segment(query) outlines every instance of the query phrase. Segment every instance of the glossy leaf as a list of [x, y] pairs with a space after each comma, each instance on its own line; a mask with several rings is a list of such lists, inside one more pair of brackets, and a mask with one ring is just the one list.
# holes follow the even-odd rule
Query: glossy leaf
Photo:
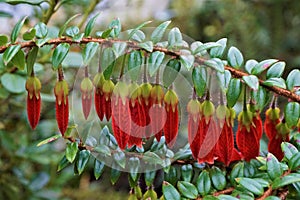
[[77, 14], [68, 19], [60, 29], [58, 35], [58, 37], [61, 37], [64, 33], [69, 23], [77, 17], [81, 15], [79, 14]]
[[244, 163], [240, 162], [241, 163], [237, 163], [233, 168], [230, 174], [230, 181], [232, 185], [236, 185], [235, 177], [236, 178], [243, 177], [244, 175]]
[[52, 60], [52, 64], [54, 69], [57, 69], [67, 55], [69, 51], [70, 47], [71, 46], [67, 43], [62, 43], [58, 45], [55, 49], [53, 53]]
[[[137, 42], [141, 42], [145, 40], [146, 37], [144, 32], [140, 30], [137, 30], [133, 35], [131, 39], [137, 41]], [[127, 31], [129, 35], [130, 35], [133, 30], [134, 29], [131, 29]]]
[[232, 78], [229, 83], [226, 98], [227, 96], [227, 104], [229, 107], [233, 107], [236, 103], [241, 93], [242, 89], [242, 85], [240, 79], [234, 78]]
[[230, 47], [229, 51], [228, 49], [227, 59], [229, 63], [229, 65], [237, 69], [239, 69], [242, 65], [244, 61], [244, 59], [242, 53], [235, 47]]
[[245, 69], [247, 73], [251, 74], [252, 70], [258, 63], [256, 60], [252, 59], [250, 60], [248, 60], [245, 65]]
[[196, 199], [198, 194], [198, 193], [197, 189], [192, 183], [184, 181], [180, 181], [177, 183], [177, 187], [180, 193], [185, 197], [191, 199]]
[[149, 63], [148, 67], [149, 73], [151, 77], [156, 73], [163, 61], [163, 59], [165, 55], [163, 52], [156, 51], [156, 52], [151, 53], [150, 57], [149, 58]]
[[124, 152], [122, 151], [118, 151], [114, 153], [113, 156], [113, 157], [115, 161], [120, 167], [125, 168], [126, 162], [126, 157]]
[[298, 152], [292, 156], [288, 162], [289, 169], [293, 170], [297, 169], [300, 165], [300, 152]]
[[264, 191], [263, 187], [260, 183], [253, 179], [249, 178], [236, 178], [236, 181], [244, 188], [257, 195], [262, 195]]
[[[35, 37], [36, 33], [36, 29], [33, 28], [27, 31], [23, 34], [23, 39], [26, 40], [31, 40]], [[1, 45], [1, 38], [0, 40], [0, 47]]]
[[250, 76], [243, 76], [242, 78], [249, 87], [254, 90], [258, 90], [259, 84], [258, 78], [257, 77], [253, 75], [248, 75]]
[[256, 75], [258, 75], [269, 68], [272, 65], [277, 62], [279, 61], [276, 59], [266, 59], [268, 60], [264, 60], [260, 62], [255, 66], [254, 67], [251, 72], [251, 74]]
[[121, 24], [119, 18], [118, 18], [114, 20], [110, 23], [109, 28], [112, 28], [112, 31], [110, 32], [110, 36], [114, 38], [117, 38], [119, 35], [121, 31]]
[[102, 174], [104, 170], [105, 165], [104, 163], [99, 161], [100, 160], [95, 159], [94, 166], [94, 176], [96, 180], [98, 180]]
[[165, 87], [169, 87], [175, 80], [181, 68], [181, 62], [180, 62], [176, 59], [173, 59], [169, 60], [164, 69], [163, 74], [163, 82]]
[[275, 189], [280, 188], [293, 183], [300, 182], [300, 174], [294, 173], [292, 173], [282, 177], [278, 177], [274, 180], [272, 184], [272, 188]]
[[20, 70], [24, 70], [25, 66], [25, 56], [24, 52], [20, 49], [17, 53], [12, 59], [11, 62]]
[[278, 62], [274, 64], [268, 69], [267, 73], [266, 77], [267, 75], [267, 79], [272, 78], [276, 78], [281, 77], [282, 73], [283, 74], [286, 64], [286, 63], [281, 61], [279, 62]]
[[82, 57], [83, 55], [83, 61], [84, 65], [88, 65], [93, 57], [94, 57], [98, 49], [99, 45], [99, 43], [94, 42], [91, 42], [87, 43], [83, 50]]
[[230, 71], [226, 70], [223, 72], [225, 73], [217, 72], [217, 77], [219, 85], [224, 92], [226, 92], [228, 88], [231, 78], [231, 74]]
[[44, 38], [46, 37], [48, 33], [48, 29], [46, 25], [44, 23], [40, 22], [38, 23], [34, 26], [35, 31], [36, 29], [36, 34], [35, 34], [37, 38]]
[[164, 199], [181, 200], [180, 195], [176, 188], [172, 185], [169, 183], [165, 181], [164, 180], [162, 188]]
[[239, 199], [230, 195], [219, 195], [218, 198], [220, 200], [239, 200]]
[[286, 89], [286, 87], [285, 80], [282, 78], [269, 78], [268, 80], [264, 81], [264, 85], [270, 86], [274, 86], [279, 87], [285, 89]]
[[76, 162], [77, 170], [79, 175], [83, 172], [88, 162], [90, 155], [90, 151], [88, 150], [81, 150], [78, 155], [77, 164]]
[[289, 90], [294, 91], [295, 88], [294, 87], [298, 86], [299, 88], [300, 84], [300, 71], [299, 69], [295, 69], [291, 71], [286, 79], [286, 83], [288, 91]]
[[132, 81], [136, 81], [138, 78], [140, 74], [140, 70], [143, 64], [143, 59], [142, 55], [140, 51], [134, 51], [130, 53], [128, 59], [128, 72]]
[[113, 42], [112, 49], [115, 51], [116, 57], [122, 56], [125, 52], [127, 45], [127, 43], [125, 42], [115, 42], [114, 44]]
[[171, 29], [168, 35], [168, 43], [170, 47], [181, 46], [182, 44], [182, 35], [179, 29], [180, 28], [175, 27]]
[[193, 172], [193, 168], [191, 164], [186, 164], [188, 165], [183, 165], [181, 168], [181, 172], [182, 180], [188, 182], [190, 182], [192, 180]]
[[180, 55], [180, 61], [183, 66], [188, 70], [190, 70], [193, 66], [195, 58], [193, 55]]
[[300, 107], [299, 103], [295, 102], [288, 102], [285, 107], [284, 114], [286, 122], [289, 127], [295, 127], [297, 125], [300, 115]]
[[101, 155], [105, 156], [109, 156], [111, 155], [111, 151], [109, 147], [103, 144], [100, 144], [96, 146], [93, 150], [94, 151], [101, 154]]
[[193, 49], [195, 50], [191, 52], [195, 55], [200, 54], [200, 55], [204, 55], [205, 52], [209, 49], [216, 47], [222, 47], [222, 45], [218, 43], [214, 42], [208, 42], [197, 46], [197, 48]]
[[287, 142], [283, 142], [281, 145], [281, 148], [284, 154], [285, 158], [287, 158], [287, 160], [290, 160], [292, 156], [298, 152], [297, 148], [293, 145], [292, 144]]
[[24, 4], [35, 5], [39, 5], [45, 1], [46, 0], [7, 0], [4, 2], [11, 4], [11, 5]]
[[111, 169], [110, 179], [112, 184], [114, 185], [119, 179], [121, 175], [121, 171], [118, 170], [114, 168]]
[[73, 143], [68, 143], [66, 148], [65, 153], [66, 157], [71, 164], [75, 159], [78, 151], [78, 143], [76, 142], [71, 142]]
[[79, 29], [77, 26], [71, 26], [67, 28], [66, 31], [66, 35], [72, 37], [70, 38], [74, 38], [77, 34], [78, 35], [80, 30]]
[[115, 53], [112, 48], [105, 48], [101, 55], [101, 60], [100, 60], [104, 76], [107, 81], [110, 77], [113, 71], [113, 69], [115, 65], [116, 57]]
[[8, 36], [6, 35], [0, 34], [0, 46], [2, 46], [6, 44], [7, 44], [8, 40]]
[[18, 21], [16, 25], [14, 27], [11, 33], [11, 43], [13, 44], [15, 43], [20, 32], [22, 27], [23, 27], [24, 23], [27, 18], [27, 16], [24, 17]]
[[1, 76], [1, 83], [4, 87], [7, 90], [12, 93], [21, 93], [25, 91], [25, 87], [26, 79], [24, 77], [17, 74], [6, 73]]
[[7, 65], [19, 51], [21, 49], [21, 45], [11, 45], [13, 46], [9, 46], [5, 51], [3, 55], [3, 60], [5, 65]]
[[143, 43], [138, 43], [138, 46], [142, 48], [143, 49], [144, 49], [149, 52], [152, 52], [153, 50], [153, 45], [152, 41], [148, 41]]
[[224, 73], [224, 65], [222, 61], [218, 58], [214, 58], [209, 60], [204, 61], [204, 64], [216, 70], [221, 73]]
[[152, 38], [150, 38], [153, 43], [155, 44], [159, 42], [162, 38], [168, 26], [171, 22], [172, 21], [167, 21], [160, 24], [160, 25], [156, 27], [156, 29], [152, 32], [151, 37]]
[[84, 32], [84, 37], [86, 37], [90, 36], [90, 35], [95, 24], [95, 22], [100, 13], [97, 14], [90, 19], [86, 25]]
[[145, 22], [144, 22], [136, 27], [136, 28], [131, 31], [129, 35], [128, 40], [130, 40], [133, 36], [133, 35], [137, 33], [137, 31], [146, 25], [152, 22], [153, 21], [147, 21]]
[[210, 50], [210, 56], [214, 58], [216, 57], [221, 58], [223, 55], [224, 51], [226, 47], [227, 42], [227, 38], [223, 38], [219, 40], [215, 43], [217, 43], [221, 45], [220, 47], [215, 47]]
[[205, 195], [206, 195], [210, 192], [211, 188], [211, 182], [208, 171], [204, 170], [203, 170], [198, 177], [196, 181], [197, 188], [200, 194], [204, 196]]
[[278, 177], [282, 175], [283, 171], [278, 160], [277, 159], [273, 154], [269, 153], [267, 157], [266, 168], [267, 166], [267, 172], [270, 178], [273, 180]]
[[59, 172], [66, 167], [71, 164], [67, 159], [65, 155], [63, 157], [58, 164], [57, 172]]
[[156, 171], [155, 170], [153, 171], [149, 171], [144, 173], [145, 182], [148, 187], [152, 185], [156, 175]]
[[206, 75], [206, 71], [204, 67], [199, 66], [194, 68], [192, 74], [192, 78], [195, 89], [198, 96], [201, 97], [205, 94], [206, 90], [206, 81], [207, 83]]
[[130, 174], [129, 174], [131, 178], [133, 181], [134, 182], [136, 183], [138, 180], [139, 176], [138, 176], [139, 174], [138, 173], [140, 165], [140, 159], [136, 157], [133, 157], [129, 158], [128, 162], [128, 166]]
[[54, 135], [42, 141], [37, 144], [37, 147], [39, 147], [43, 145], [47, 144], [56, 140], [62, 137], [62, 135], [61, 134], [58, 134]]
[[226, 178], [222, 171], [217, 167], [213, 167], [210, 171], [210, 175], [213, 186], [218, 190], [223, 190], [226, 186]]

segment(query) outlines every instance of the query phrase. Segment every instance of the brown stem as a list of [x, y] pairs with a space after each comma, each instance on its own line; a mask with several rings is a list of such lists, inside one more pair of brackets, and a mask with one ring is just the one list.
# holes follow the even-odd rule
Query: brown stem
[[[230, 187], [224, 190], [213, 193], [213, 196], [218, 196], [224, 194], [228, 194], [232, 193], [232, 191], [236, 188], [232, 187]], [[202, 200], [203, 198], [198, 197], [196, 200]]]
[[59, 67], [58, 70], [58, 80], [61, 81], [64, 79], [63, 71], [62, 67]]
[[262, 196], [258, 198], [255, 199], [257, 200], [263, 200], [272, 194], [273, 191], [271, 186], [267, 189], [269, 190], [266, 190]]
[[[119, 42], [125, 42], [122, 40], [117, 39], [113, 39], [107, 40], [109, 39], [95, 38], [83, 38], [80, 42], [74, 41], [70, 38], [57, 38], [50, 40], [42, 46], [47, 45], [57, 45], [61, 43], [78, 44], [78, 43], [85, 44], [91, 42], [95, 42], [106, 45], [110, 46], [114, 43]], [[265, 85], [263, 80], [259, 79], [259, 84], [263, 87], [281, 96], [282, 96], [286, 97], [293, 101], [300, 103], [300, 96], [299, 96], [292, 92], [288, 90], [280, 88], [276, 86], [271, 86]], [[153, 46], [153, 51], [159, 51], [165, 53], [166, 55], [173, 56], [177, 58], [179, 58], [181, 54], [179, 51], [173, 51], [166, 48], [161, 47], [157, 46]], [[249, 74], [233, 68], [229, 66], [225, 66], [225, 70], [226, 70], [230, 71], [233, 76], [234, 77], [238, 78], [242, 78], [244, 76], [248, 76]], [[130, 48], [133, 50], [141, 50], [141, 47], [138, 46], [138, 43], [131, 41], [126, 41], [128, 48]], [[21, 48], [33, 47], [36, 46], [35, 42], [31, 41], [27, 42], [21, 42], [15, 43], [21, 45]], [[195, 56], [195, 61], [200, 64], [205, 65], [205, 59], [200, 57]], [[12, 45], [13, 44], [8, 44], [10, 45], [0, 47], [0, 53], [3, 53], [8, 47]]]

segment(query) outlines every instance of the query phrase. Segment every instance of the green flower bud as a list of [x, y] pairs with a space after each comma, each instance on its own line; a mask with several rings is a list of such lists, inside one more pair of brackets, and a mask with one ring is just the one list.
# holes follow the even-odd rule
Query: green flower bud
[[208, 123], [210, 119], [213, 115], [215, 111], [215, 108], [212, 102], [208, 100], [205, 100], [202, 104], [201, 106], [203, 115], [204, 115], [206, 123]]
[[66, 81], [64, 80], [60, 80], [62, 81], [57, 81], [55, 86], [54, 88], [54, 92], [56, 97], [58, 101], [58, 105], [61, 105], [62, 100], [63, 101], [65, 105], [66, 104], [68, 93], [68, 85]]
[[178, 104], [178, 99], [177, 95], [173, 90], [169, 89], [166, 94], [165, 93], [164, 100], [165, 104], [173, 106], [172, 107], [172, 111], [175, 112], [175, 110]]
[[37, 100], [38, 98], [39, 100], [39, 95], [41, 88], [41, 84], [40, 80], [36, 77], [35, 76], [31, 76], [30, 78], [29, 76], [26, 82], [26, 86], [25, 84], [26, 89], [28, 92], [30, 98], [31, 100], [34, 94]]
[[116, 98], [120, 98], [119, 97], [122, 99], [122, 103], [125, 105], [127, 97], [129, 96], [129, 88], [127, 84], [127, 83], [120, 81], [119, 81], [114, 88], [113, 92]]
[[90, 98], [93, 91], [93, 84], [91, 80], [87, 77], [83, 79], [81, 83], [81, 86], [80, 86], [82, 94], [84, 99], [86, 98]]

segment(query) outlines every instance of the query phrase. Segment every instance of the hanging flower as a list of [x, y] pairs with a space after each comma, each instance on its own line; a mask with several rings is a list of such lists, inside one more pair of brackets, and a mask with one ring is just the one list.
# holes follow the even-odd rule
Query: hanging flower
[[94, 78], [93, 83], [95, 87], [94, 97], [95, 109], [98, 116], [101, 121], [103, 121], [105, 110], [105, 100], [103, 90], [103, 84], [105, 80], [103, 74], [98, 72]]
[[264, 124], [264, 129], [266, 134], [270, 141], [275, 135], [276, 137], [276, 126], [280, 123], [280, 119], [279, 115], [280, 113], [280, 109], [276, 107], [272, 108], [271, 106], [266, 112], [266, 118]]
[[144, 83], [140, 86], [141, 92], [141, 96], [140, 101], [142, 106], [145, 113], [146, 123], [145, 133], [144, 133], [146, 138], [149, 138], [151, 135], [151, 127], [147, 125], [151, 124], [150, 123], [150, 109], [152, 105], [151, 104], [151, 93], [152, 85], [148, 83]]
[[82, 102], [82, 106], [85, 119], [87, 119], [89, 115], [91, 109], [92, 101], [93, 84], [91, 80], [87, 77], [86, 77], [82, 80], [81, 85], [81, 87], [80, 87], [82, 95], [81, 98]]
[[27, 114], [28, 120], [32, 129], [35, 129], [38, 123], [40, 118], [41, 104], [41, 99], [40, 95], [41, 85], [40, 81], [37, 77], [33, 76], [32, 76], [28, 78], [26, 82], [26, 89], [28, 93], [27, 98]]

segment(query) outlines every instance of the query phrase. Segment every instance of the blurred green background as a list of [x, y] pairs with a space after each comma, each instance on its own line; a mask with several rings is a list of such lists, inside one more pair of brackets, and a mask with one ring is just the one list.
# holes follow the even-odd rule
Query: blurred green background
[[[171, 26], [178, 26], [182, 33], [196, 40], [203, 42], [215, 41], [224, 37], [228, 38], [228, 43], [239, 48], [242, 52], [246, 60], [251, 59], [261, 60], [269, 58], [274, 58], [286, 61], [288, 69], [299, 68], [300, 64], [300, 1], [290, 0], [156, 0], [149, 1], [143, 0], [73, 0], [67, 0], [50, 19], [49, 23], [54, 33], [71, 16], [77, 13], [83, 13], [73, 23], [80, 26], [84, 25], [86, 15], [91, 10], [91, 15], [101, 12], [97, 21], [96, 30], [104, 30], [112, 19], [119, 17], [123, 24], [123, 30], [129, 29], [147, 20], [153, 20], [153, 27], [165, 20], [172, 20]], [[74, 177], [72, 168], [67, 168], [57, 174], [57, 164], [63, 155], [65, 142], [61, 140], [39, 147], [35, 147], [38, 142], [57, 133], [55, 118], [54, 100], [52, 90], [56, 75], [52, 72], [49, 60], [49, 49], [44, 48], [41, 53], [38, 76], [42, 80], [44, 97], [40, 124], [35, 131], [31, 131], [26, 119], [25, 92], [19, 94], [11, 93], [0, 83], [0, 195], [0, 199], [126, 199], [129, 189], [126, 176], [122, 177], [116, 186], [112, 186], [106, 173], [96, 182], [93, 177], [92, 161], [83, 175]], [[27, 28], [44, 19], [41, 12], [48, 9], [48, 4], [42, 2], [41, 7], [24, 4], [12, 5], [2, 2], [0, 6], [0, 34], [9, 34], [15, 23], [24, 15], [28, 15]], [[67, 70], [66, 77], [72, 77], [79, 67], [70, 55], [65, 62], [73, 67]], [[3, 66], [0, 61], [0, 76], [12, 69]]]

